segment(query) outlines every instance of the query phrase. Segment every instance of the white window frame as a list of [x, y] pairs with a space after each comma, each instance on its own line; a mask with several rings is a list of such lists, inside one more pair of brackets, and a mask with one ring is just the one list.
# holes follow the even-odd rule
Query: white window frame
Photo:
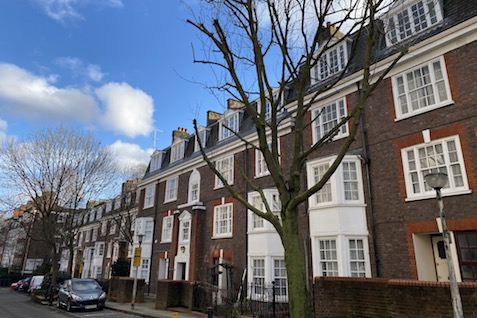
[[85, 242], [89, 242], [90, 240], [91, 230], [89, 229], [85, 231]]
[[213, 231], [213, 238], [227, 238], [233, 236], [233, 203], [224, 203], [214, 207]]
[[[313, 129], [312, 132], [313, 144], [317, 143], [323, 136], [337, 126], [338, 123], [348, 115], [347, 105], [345, 96], [343, 97], [311, 110], [312, 120], [312, 125]], [[349, 136], [348, 122], [341, 126], [337, 133], [334, 135], [333, 140], [337, 140]]]
[[105, 221], [101, 222], [101, 228], [100, 235], [103, 236], [105, 235], [107, 230], [108, 220], [103, 220]]
[[[278, 98], [279, 100], [277, 107], [277, 115], [283, 112], [284, 110], [284, 103], [283, 92], [279, 97], [279, 92], [278, 90], [274, 92], [272, 96], [272, 101], [267, 95], [265, 98], [266, 101], [265, 106], [264, 120], [268, 120], [271, 118], [272, 110], [271, 112], [272, 103], [277, 101]], [[262, 108], [261, 102], [259, 98], [257, 101], [257, 111], [260, 115]]]
[[241, 112], [237, 110], [229, 110], [224, 114], [223, 118], [219, 121], [219, 141], [226, 139], [233, 136], [239, 131], [240, 123], [240, 116]]
[[324, 276], [331, 277], [339, 276], [339, 258], [338, 254], [339, 250], [337, 238], [318, 238], [319, 270], [320, 276]]
[[182, 243], [187, 243], [190, 241], [191, 221], [192, 221], [190, 213], [186, 212], [182, 212], [184, 213], [179, 217], [180, 222], [179, 231], [179, 242]]
[[[368, 275], [366, 253], [367, 253], [366, 242], [363, 238], [354, 238], [348, 237], [347, 239], [349, 258], [349, 275], [352, 277], [367, 277]], [[359, 246], [359, 242], [361, 242], [361, 246]]]
[[266, 284], [265, 286], [266, 278], [266, 261], [264, 257], [255, 257], [251, 259], [252, 275], [252, 280], [251, 278], [252, 285], [252, 294], [257, 295], [264, 295], [266, 290]]
[[[452, 104], [453, 102], [444, 58], [441, 56], [437, 58], [416, 66], [392, 77], [393, 96], [396, 114], [396, 120], [404, 119]], [[427, 75], [423, 75], [424, 70], [428, 71]], [[413, 109], [414, 105], [417, 108]]]
[[[209, 129], [208, 129], [204, 127], [199, 127], [198, 130], [198, 134], [200, 138], [203, 149], [204, 148], [206, 147], [207, 140], [209, 132]], [[194, 151], [196, 152], [200, 150], [200, 148], [197, 136], [196, 135], [195, 140]]]
[[315, 66], [311, 69], [311, 84], [313, 85], [317, 83], [333, 76], [341, 72], [345, 69], [348, 62], [349, 57], [348, 44], [349, 40], [341, 40], [342, 42], [333, 45], [333, 42], [330, 43], [331, 47], [321, 54], [320, 58], [317, 62]]
[[439, 24], [443, 19], [443, 15], [441, 5], [441, 1], [431, 0], [412, 0], [410, 1], [400, 2], [387, 13], [383, 19], [385, 25], [386, 43], [388, 47], [392, 46], [428, 29]]
[[154, 184], [146, 187], [145, 191], [144, 204], [144, 209], [149, 208], [154, 206], [155, 194], [155, 186]]
[[272, 267], [273, 265], [272, 272], [272, 281], [274, 281], [275, 293], [277, 300], [282, 301], [286, 301], [288, 298], [288, 283], [286, 269], [286, 265], [285, 261], [283, 257], [279, 258], [274, 257], [276, 258], [272, 258]]
[[[362, 172], [360, 159], [356, 156], [350, 155], [346, 155], [334, 173], [320, 191], [316, 193], [309, 198], [309, 204], [311, 208], [329, 207], [331, 205], [350, 205], [359, 206], [364, 204], [364, 196]], [[307, 178], [309, 188], [317, 183], [332, 164], [336, 157], [334, 156], [312, 161], [307, 163]], [[352, 171], [347, 171], [346, 165], [351, 165], [356, 169]]]
[[170, 216], [163, 217], [162, 224], [162, 230], [161, 239], [161, 243], [168, 243], [172, 241], [172, 233], [174, 220], [174, 216], [172, 215], [168, 215]]
[[105, 244], [102, 242], [98, 243], [97, 242], [95, 247], [96, 249], [97, 256], [104, 256], [104, 252]]
[[[248, 227], [250, 231], [259, 231], [270, 230], [274, 229], [270, 222], [267, 221], [253, 212], [249, 210], [249, 218], [250, 222]], [[274, 189], [264, 189], [263, 191], [266, 199], [272, 211], [275, 215], [280, 216], [281, 210], [281, 202], [279, 196], [278, 190]], [[265, 205], [259, 193], [257, 192], [252, 192], [248, 194], [248, 202], [261, 211], [265, 212]]]
[[[435, 196], [435, 190], [428, 186], [425, 182], [424, 176], [431, 172], [444, 172], [448, 174], [448, 182], [445, 187], [441, 190], [443, 195], [452, 195], [466, 193], [470, 191], [467, 178], [460, 139], [458, 135], [454, 135], [405, 148], [401, 150], [401, 154], [407, 195], [407, 200], [418, 199], [424, 199]], [[442, 147], [442, 155], [434, 151], [439, 151]]]
[[117, 224], [115, 220], [112, 220], [111, 224], [110, 222], [109, 234], [115, 234], [117, 229]]
[[[229, 185], [232, 185], [234, 180], [234, 156], [232, 155], [216, 161], [216, 168], [226, 180]], [[221, 180], [216, 176], [215, 177], [215, 188], [221, 188], [224, 186]]]
[[140, 274], [139, 276], [147, 281], [149, 276], [149, 259], [147, 258], [142, 258], [141, 261]]
[[194, 169], [189, 178], [188, 193], [188, 201], [189, 203], [198, 202], [200, 198], [200, 185], [201, 177], [199, 172], [195, 169]]
[[[270, 174], [267, 163], [266, 162], [263, 154], [261, 150], [259, 149], [255, 149], [255, 178], [266, 176]], [[277, 142], [279, 159], [278, 157], [279, 162], [280, 160], [280, 138], [278, 138]], [[271, 149], [271, 142], [268, 142], [268, 148]]]
[[153, 232], [154, 222], [151, 220], [143, 220], [144, 226], [144, 243], [151, 243], [153, 239]]
[[150, 172], [155, 171], [161, 168], [162, 163], [162, 159], [163, 153], [160, 151], [155, 151], [151, 157], [150, 166]]
[[92, 237], [91, 239], [93, 242], [97, 240], [98, 236], [98, 227], [94, 227], [92, 230]]
[[172, 163], [181, 160], [183, 157], [184, 159], [185, 149], [185, 140], [181, 139], [179, 139], [175, 141], [171, 147], [170, 163]]
[[165, 197], [165, 201], [163, 202], [169, 202], [174, 201], [177, 199], [178, 189], [178, 180], [179, 182], [178, 176], [174, 176], [176, 177], [169, 178], [166, 182]]

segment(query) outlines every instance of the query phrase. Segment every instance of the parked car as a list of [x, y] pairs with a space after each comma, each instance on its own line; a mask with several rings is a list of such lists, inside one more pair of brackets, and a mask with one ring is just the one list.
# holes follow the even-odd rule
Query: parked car
[[44, 275], [38, 275], [32, 277], [29, 285], [28, 292], [30, 293], [35, 290], [38, 289], [40, 289], [44, 278]]
[[60, 288], [58, 294], [58, 307], [60, 308], [65, 307], [68, 312], [74, 309], [96, 309], [101, 310], [104, 308], [106, 299], [106, 294], [98, 283], [92, 279], [81, 279], [73, 278], [65, 281], [65, 282]]
[[16, 290], [17, 284], [18, 286], [19, 281], [11, 283], [10, 288]]
[[16, 288], [17, 291], [21, 291], [25, 292], [28, 291], [32, 277], [28, 277], [26, 278], [21, 280], [17, 283]]

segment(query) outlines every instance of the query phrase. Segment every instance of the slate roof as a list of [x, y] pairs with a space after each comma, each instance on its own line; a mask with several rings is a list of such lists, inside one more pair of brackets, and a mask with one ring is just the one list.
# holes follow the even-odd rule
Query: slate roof
[[[476, 16], [477, 14], [477, 1], [473, 0], [441, 0], [443, 5], [443, 20], [436, 25], [401, 42], [394, 46], [387, 47], [386, 44], [384, 30], [384, 24], [382, 20], [378, 20], [378, 25], [375, 36], [376, 45], [373, 54], [373, 59], [376, 63], [398, 52], [403, 47], [409, 47], [457, 25]], [[146, 180], [160, 173], [201, 155], [199, 151], [194, 152], [195, 142], [195, 135], [191, 134], [186, 140], [187, 146], [186, 146], [184, 158], [173, 163], [170, 163], [170, 153], [171, 147], [164, 149], [163, 163], [160, 169], [153, 171], [149, 171], [149, 166], [142, 180]], [[362, 69], [362, 62], [365, 48], [368, 29], [366, 27], [359, 38], [357, 32], [351, 35], [351, 39], [356, 45], [356, 51], [355, 55], [350, 57], [349, 67], [344, 76], [344, 78]], [[219, 122], [216, 121], [206, 127], [209, 131], [206, 146], [207, 151], [215, 149], [237, 140], [236, 135], [219, 142]], [[254, 125], [249, 113], [245, 110], [240, 121], [240, 128], [239, 132], [242, 137], [254, 133]], [[309, 85], [308, 93], [315, 91], [322, 85], [329, 83], [332, 78], [313, 85]], [[285, 103], [287, 104], [293, 101], [294, 97], [293, 91], [285, 91]]]

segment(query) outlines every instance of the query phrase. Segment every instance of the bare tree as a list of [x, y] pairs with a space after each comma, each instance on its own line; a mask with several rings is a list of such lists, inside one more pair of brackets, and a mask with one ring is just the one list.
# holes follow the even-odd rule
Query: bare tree
[[[371, 0], [329, 0], [318, 1], [296, 0], [209, 0], [204, 2], [205, 10], [188, 22], [203, 34], [203, 56], [194, 55], [194, 61], [211, 67], [219, 83], [214, 86], [206, 84], [211, 90], [217, 90], [242, 103], [253, 121], [258, 142], [253, 142], [230, 129], [247, 147], [261, 151], [274, 185], [278, 190], [281, 203], [281, 213], [277, 216], [260, 186], [243, 173], [249, 187], [260, 194], [266, 210], [260, 210], [234, 189], [220, 173], [199, 140], [201, 152], [210, 169], [214, 172], [235, 199], [257, 215], [267, 220], [273, 225], [281, 239], [284, 249], [288, 281], [288, 295], [291, 317], [307, 318], [312, 316], [312, 304], [306, 271], [307, 263], [302, 239], [305, 235], [300, 227], [300, 209], [306, 201], [323, 187], [336, 170], [355, 138], [366, 101], [390, 70], [405, 53], [404, 49], [394, 51], [385, 63], [378, 65], [375, 53], [376, 43], [383, 37], [382, 24], [376, 17], [391, 1]], [[303, 142], [315, 117], [307, 121], [307, 116], [314, 105], [351, 75], [358, 88], [356, 103], [348, 110], [348, 114], [322, 135], [312, 146]], [[303, 170], [307, 159], [329, 143], [345, 124], [349, 129], [349, 136], [340, 142], [336, 158], [319, 182], [307, 188]], [[291, 129], [286, 141], [293, 144], [286, 160], [281, 160], [279, 153], [279, 131], [286, 123]], [[343, 45], [349, 54], [335, 56], [339, 61], [325, 60], [326, 53]], [[200, 138], [196, 122], [194, 122], [196, 134]], [[340, 67], [336, 67], [337, 63], [345, 63]]]
[[[120, 206], [114, 208], [118, 211], [113, 214], [111, 222], [115, 223], [119, 233], [119, 237], [120, 241], [126, 243], [123, 247], [124, 249], [133, 244], [134, 229], [133, 227], [137, 214], [138, 210], [137, 191], [137, 185], [140, 181], [140, 179], [136, 179], [134, 180], [129, 180], [123, 183], [121, 194], [116, 198], [120, 201]], [[123, 251], [124, 253], [127, 251]]]
[[111, 153], [93, 138], [92, 134], [82, 134], [76, 131], [62, 127], [35, 132], [28, 140], [9, 141], [0, 149], [0, 171], [6, 186], [15, 191], [16, 196], [27, 200], [36, 225], [31, 228], [38, 228], [38, 233], [29, 233], [32, 239], [44, 242], [50, 250], [52, 267], [52, 282], [49, 293], [51, 295], [51, 289], [56, 283], [58, 268], [60, 244], [64, 243], [72, 248], [74, 239], [77, 219], [75, 214], [92, 198], [97, 197], [114, 184], [115, 178], [114, 159]]

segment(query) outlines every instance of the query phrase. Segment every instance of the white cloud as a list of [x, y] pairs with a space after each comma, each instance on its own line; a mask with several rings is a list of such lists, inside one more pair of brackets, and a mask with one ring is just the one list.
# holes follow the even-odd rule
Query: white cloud
[[143, 91], [132, 87], [128, 83], [109, 83], [96, 90], [97, 97], [105, 104], [104, 114], [102, 121], [105, 126], [113, 130], [124, 134], [129, 137], [135, 137], [139, 135], [148, 136], [153, 130], [153, 120], [152, 118], [154, 109], [153, 104], [153, 99]]
[[144, 150], [139, 145], [130, 143], [125, 143], [119, 140], [110, 145], [109, 147], [113, 152], [116, 155], [118, 167], [121, 171], [123, 171], [129, 168], [134, 167], [141, 164], [147, 165], [149, 161], [151, 155], [153, 151], [152, 148]]
[[89, 5], [87, 4], [105, 6], [115, 8], [120, 8], [124, 6], [122, 0], [105, 0], [99, 1], [89, 0], [36, 0], [37, 4], [42, 8], [49, 17], [53, 19], [62, 23], [72, 20], [80, 20], [84, 18], [79, 11], [78, 7], [81, 5]]
[[56, 74], [45, 77], [37, 76], [27, 71], [12, 64], [0, 63], [0, 108], [4, 113], [16, 115], [20, 114], [25, 117], [31, 119], [70, 120], [78, 120], [82, 122], [89, 122], [98, 116], [99, 112], [98, 106], [93, 97], [76, 88], [60, 88], [54, 85], [57, 78]]
[[94, 81], [96, 82], [100, 82], [105, 75], [105, 73], [101, 72], [101, 70], [100, 66], [96, 65], [89, 64], [86, 69], [86, 72], [89, 78]]
[[[32, 73], [15, 65], [6, 63], [0, 63], [0, 112], [5, 118], [14, 117], [45, 124], [61, 121], [68, 123], [80, 123], [90, 128], [108, 130], [132, 138], [139, 136], [147, 136], [154, 130], [153, 123], [154, 106], [152, 97], [140, 89], [131, 87], [128, 83], [108, 83], [98, 88], [87, 86], [81, 89], [70, 87], [61, 88], [56, 82], [59, 78], [58, 74], [39, 76]], [[81, 64], [78, 59], [71, 58], [64, 61], [73, 68]], [[6, 122], [0, 120], [0, 137], [5, 138]], [[89, 71], [93, 73], [99, 69], [93, 68]]]
[[74, 76], [81, 76], [86, 78], [95, 82], [100, 82], [106, 74], [100, 70], [102, 69], [99, 65], [91, 64], [86, 64], [80, 59], [76, 57], [61, 57], [56, 59], [56, 63], [61, 66], [67, 68], [72, 71]]

